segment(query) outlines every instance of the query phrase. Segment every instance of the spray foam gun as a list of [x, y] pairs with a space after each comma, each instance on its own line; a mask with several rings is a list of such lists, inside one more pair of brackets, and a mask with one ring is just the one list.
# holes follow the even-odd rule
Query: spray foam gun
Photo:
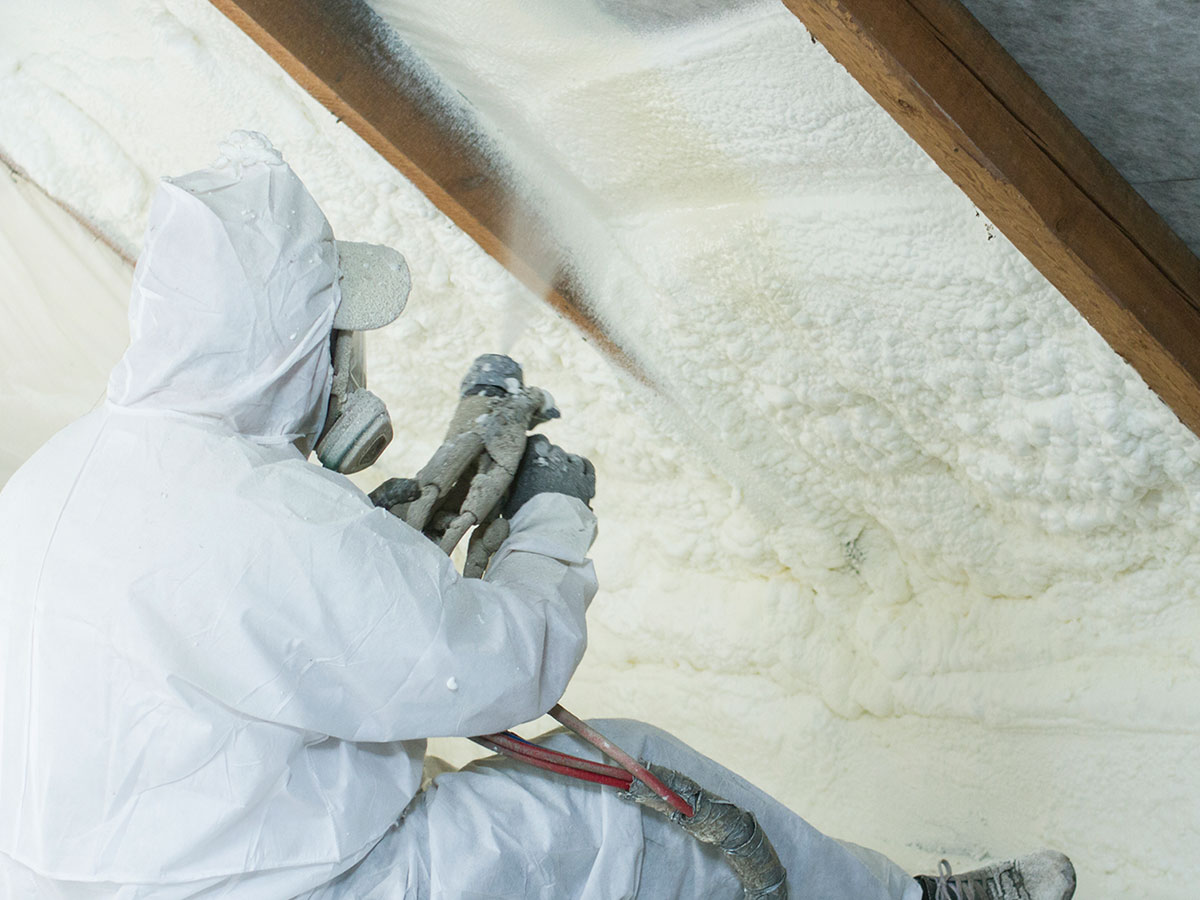
[[[524, 385], [521, 367], [507, 355], [485, 354], [476, 359], [461, 384], [460, 399], [443, 442], [414, 479], [390, 478], [370, 494], [372, 500], [423, 533], [449, 555], [472, 527], [463, 576], [481, 578], [491, 557], [509, 534], [507, 521], [499, 515], [521, 461], [529, 430], [560, 415], [549, 392]], [[644, 766], [558, 704], [548, 714], [619, 764], [612, 766], [553, 751], [506, 732], [472, 738], [483, 747], [534, 766], [568, 776], [621, 789], [626, 798], [665, 814], [701, 842], [719, 847], [742, 882], [745, 898], [787, 898], [786, 874], [774, 850], [753, 815], [704, 790], [681, 774], [658, 766]]]

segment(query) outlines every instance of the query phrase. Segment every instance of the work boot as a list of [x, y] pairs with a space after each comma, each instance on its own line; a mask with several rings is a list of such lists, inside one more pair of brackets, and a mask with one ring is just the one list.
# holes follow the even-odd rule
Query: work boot
[[915, 878], [923, 890], [922, 900], [1069, 900], [1074, 895], [1076, 882], [1074, 868], [1066, 856], [1056, 851], [1043, 850], [1024, 857], [999, 863], [962, 874], [952, 874], [948, 861], [942, 860], [939, 866], [939, 875], [920, 875]]

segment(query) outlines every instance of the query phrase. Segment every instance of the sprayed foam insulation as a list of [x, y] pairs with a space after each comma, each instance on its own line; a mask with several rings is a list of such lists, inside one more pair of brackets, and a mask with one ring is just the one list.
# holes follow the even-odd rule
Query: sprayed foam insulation
[[[545, 431], [597, 465], [601, 594], [590, 612], [591, 648], [564, 702], [581, 716], [626, 715], [660, 724], [775, 793], [826, 831], [882, 850], [913, 871], [930, 871], [942, 855], [958, 867], [1051, 844], [1073, 855], [1086, 898], [1191, 897], [1200, 871], [1200, 601], [1200, 443], [784, 9], [774, 2], [702, 3], [380, 0], [375, 8], [471, 106], [512, 170], [553, 220], [607, 328], [636, 351], [662, 389], [657, 394], [625, 377], [435, 210], [418, 191], [300, 89], [233, 25], [202, 0], [61, 0], [7, 9], [0, 39], [0, 152], [134, 254], [157, 177], [203, 166], [232, 128], [267, 132], [325, 208], [339, 239], [387, 242], [407, 255], [414, 286], [405, 316], [369, 340], [371, 385], [392, 408], [398, 437], [367, 484], [417, 470], [437, 444], [468, 362], [479, 352], [512, 352], [532, 383], [551, 389], [564, 416]], [[28, 188], [4, 187], [1, 241], [5, 309], [3, 437], [2, 478], [50, 432], [102, 396], [105, 368], [120, 351], [127, 270], [67, 217]]]

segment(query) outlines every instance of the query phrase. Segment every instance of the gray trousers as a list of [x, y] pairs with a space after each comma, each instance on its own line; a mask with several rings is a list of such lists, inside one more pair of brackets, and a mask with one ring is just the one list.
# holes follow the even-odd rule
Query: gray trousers
[[[410, 806], [402, 819], [357, 866], [311, 895], [311, 900], [399, 900], [458, 900], [490, 898], [494, 900], [578, 900], [741, 898], [741, 887], [718, 852], [699, 844], [668, 820], [620, 798], [613, 789], [555, 776], [503, 758], [489, 758], [439, 776]], [[645, 724], [626, 720], [600, 720], [595, 727], [632, 755], [679, 770], [711, 791], [756, 814], [789, 873], [790, 897], [829, 900], [920, 900], [920, 889], [909, 875], [880, 854], [827, 837], [771, 797], [668, 734]], [[537, 741], [554, 749], [599, 760], [599, 754], [572, 734], [557, 730]]]

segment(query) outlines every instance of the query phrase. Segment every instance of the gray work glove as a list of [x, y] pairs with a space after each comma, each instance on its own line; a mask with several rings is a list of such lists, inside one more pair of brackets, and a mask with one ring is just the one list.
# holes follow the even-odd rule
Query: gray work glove
[[590, 461], [581, 456], [567, 453], [561, 448], [553, 444], [543, 435], [533, 435], [528, 441], [508, 499], [503, 509], [504, 516], [509, 519], [533, 496], [540, 493], [559, 493], [578, 498], [588, 505], [595, 494], [595, 471]]

